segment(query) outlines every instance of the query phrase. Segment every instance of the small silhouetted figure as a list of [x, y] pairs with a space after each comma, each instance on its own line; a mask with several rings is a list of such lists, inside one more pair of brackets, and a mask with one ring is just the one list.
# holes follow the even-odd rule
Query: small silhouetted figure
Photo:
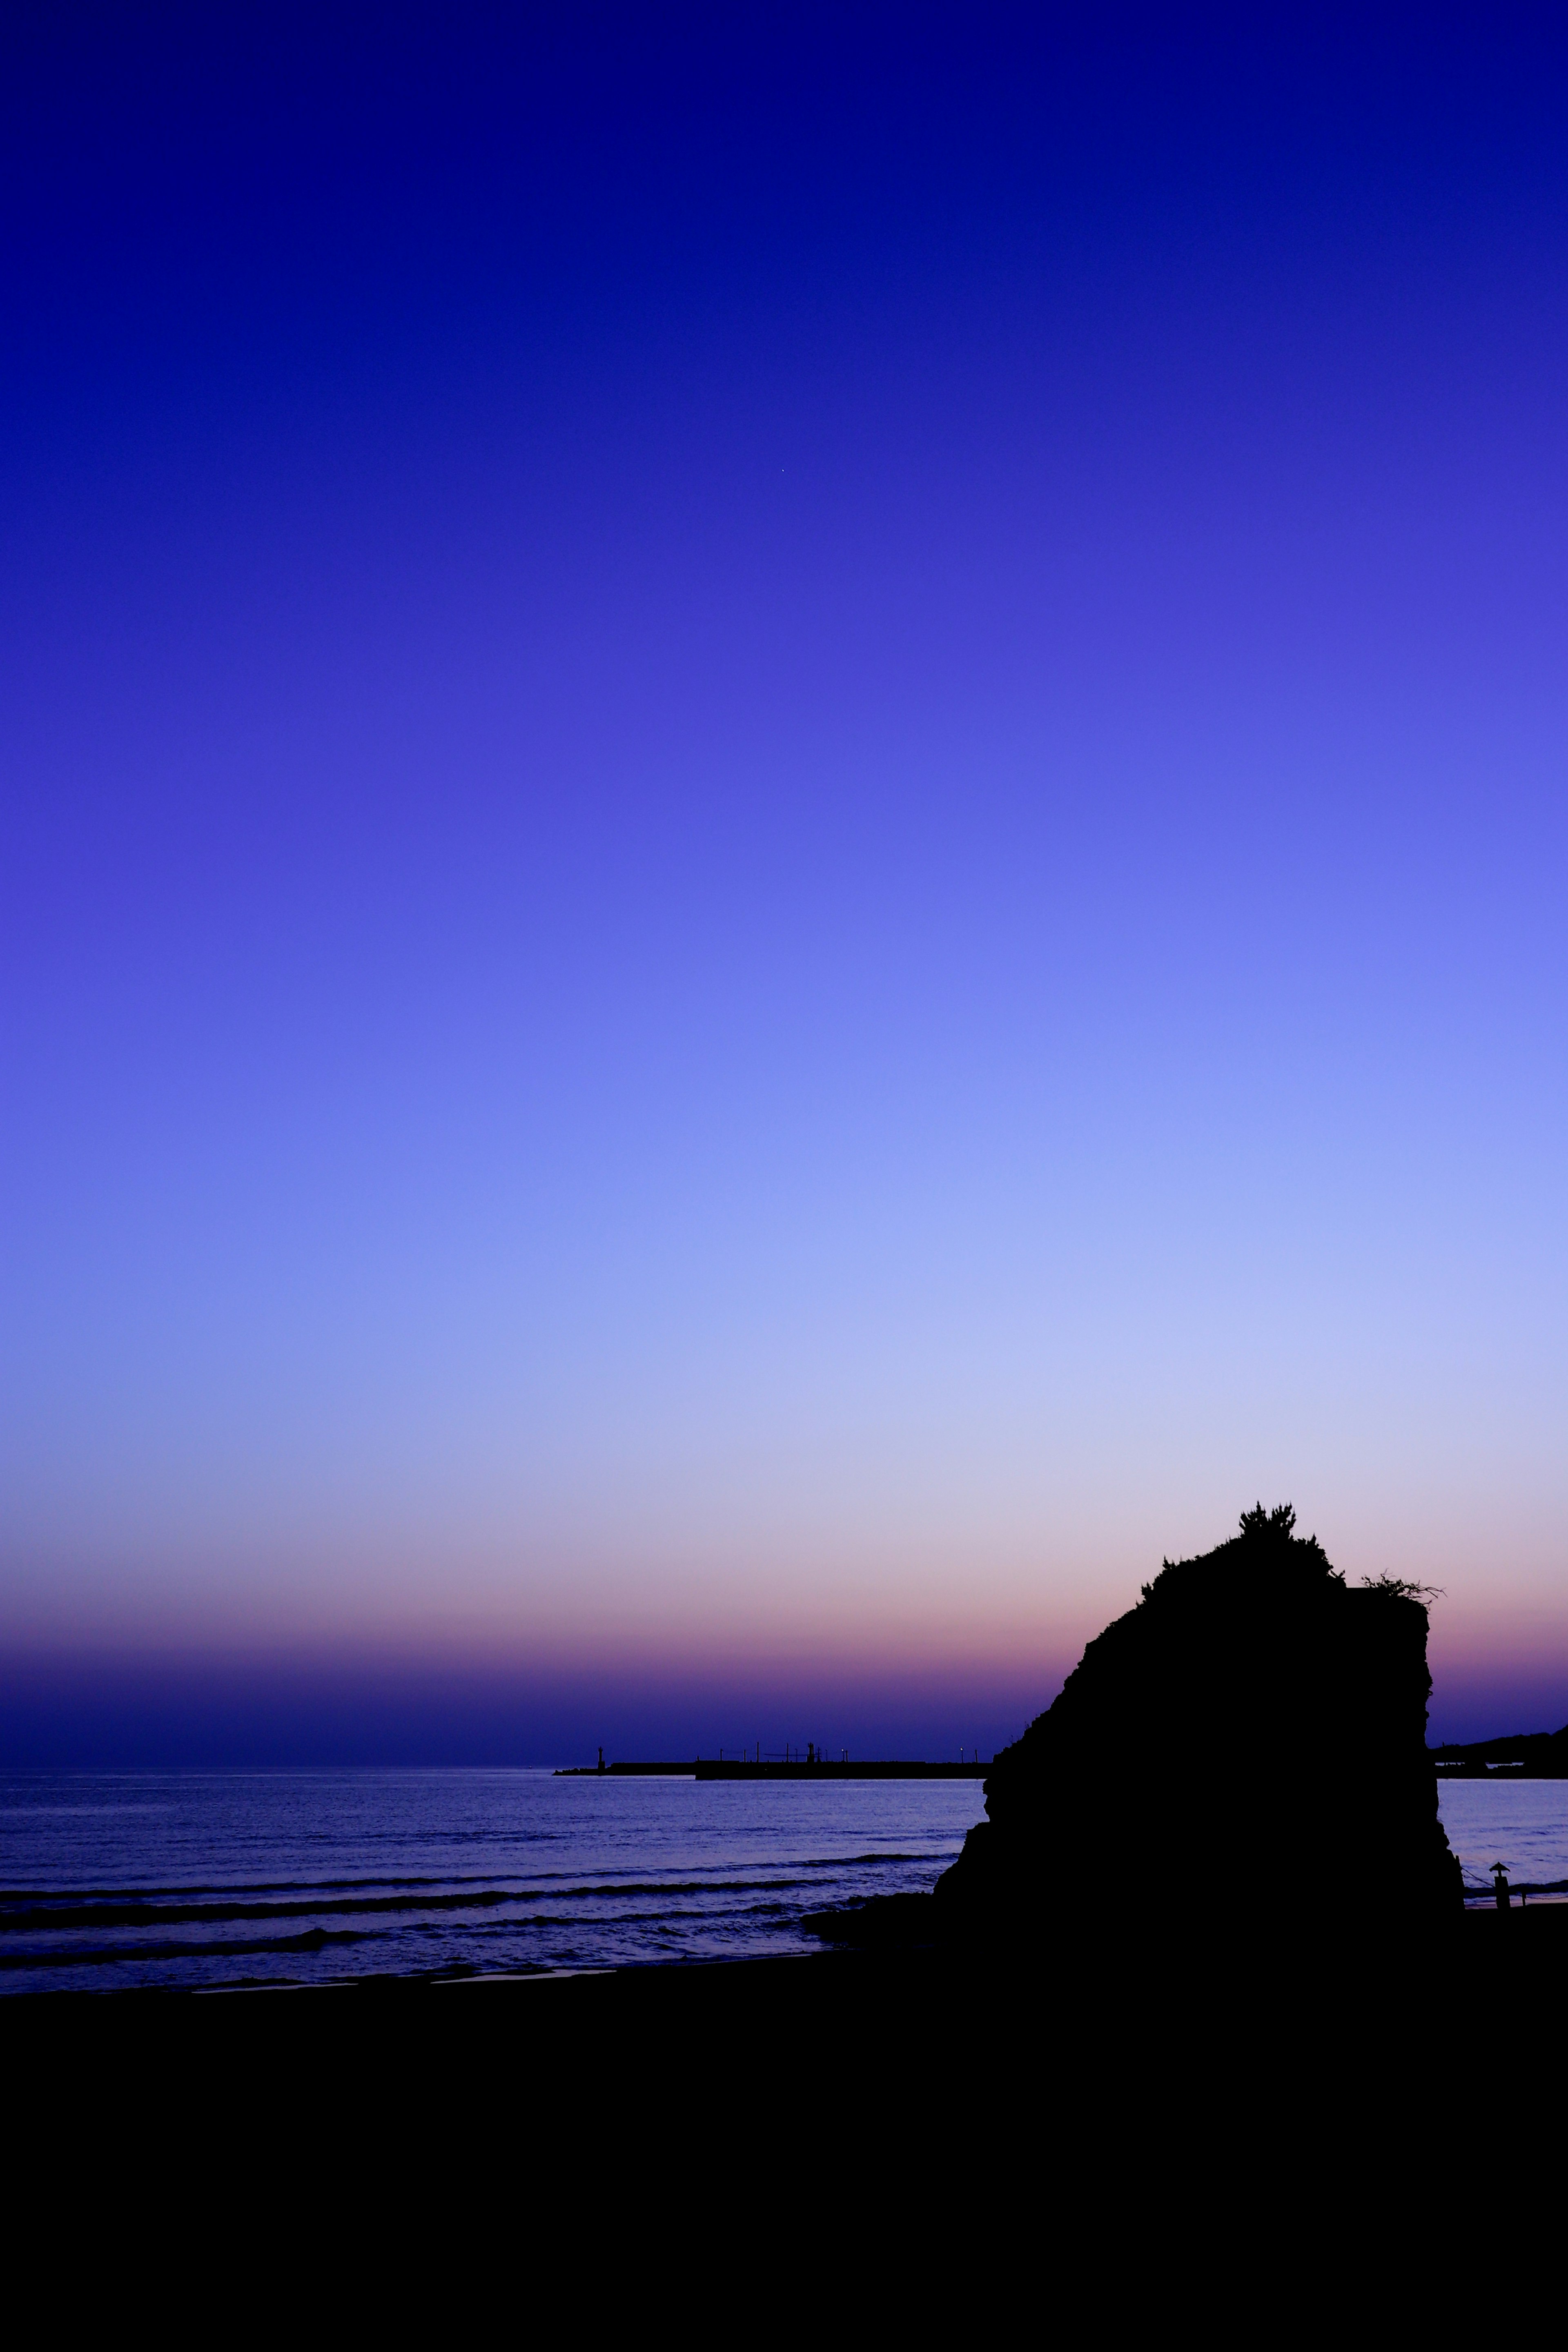
[[1510, 1906], [1510, 1891], [1505, 1865], [1499, 1862], [1491, 1866], [1494, 1878], [1495, 1898], [1498, 1909], [1507, 1911]]
[[602, 1744], [598, 1749], [598, 1756], [597, 1769], [601, 1774], [606, 1769]]

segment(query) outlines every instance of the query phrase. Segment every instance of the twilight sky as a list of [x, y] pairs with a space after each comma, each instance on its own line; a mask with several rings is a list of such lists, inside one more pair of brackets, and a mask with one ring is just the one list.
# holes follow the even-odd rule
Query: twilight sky
[[1434, 1731], [1458, 1736], [1568, 1719], [1568, 36], [1531, 16], [1223, 13], [658, 7], [70, 10], [0, 35], [0, 720], [5, 853], [0, 860], [0, 1683], [7, 1757], [516, 1758], [786, 1738], [942, 1753], [1014, 1735], [1163, 1557], [1206, 1548], [1250, 1501], [1291, 1498], [1341, 1569], [1436, 1581]]

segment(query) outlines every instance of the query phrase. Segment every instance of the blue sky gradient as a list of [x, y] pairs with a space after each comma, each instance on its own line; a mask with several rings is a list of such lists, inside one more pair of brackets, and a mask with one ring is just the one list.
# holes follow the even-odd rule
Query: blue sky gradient
[[1568, 44], [1546, 18], [1034, 16], [984, 11], [300, 12], [67, 12], [6, 40], [0, 259], [9, 350], [0, 452], [5, 771], [0, 1664], [17, 1755], [267, 1755], [552, 1759], [565, 1742], [716, 1744], [776, 1701], [781, 1737], [989, 1747], [1018, 1727], [1161, 1559], [1220, 1539], [1247, 1503], [1290, 1496], [1342, 1568], [1436, 1581], [1434, 1727], [1451, 1734], [1567, 1718], [1564, 960]]

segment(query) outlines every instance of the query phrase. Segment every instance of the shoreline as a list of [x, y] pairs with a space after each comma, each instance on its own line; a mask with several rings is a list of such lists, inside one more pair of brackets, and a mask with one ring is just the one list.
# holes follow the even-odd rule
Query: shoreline
[[[364, 2000], [413, 1999], [440, 1990], [605, 1985], [706, 1985], [720, 1991], [792, 1980], [804, 1970], [916, 1971], [937, 1981], [1047, 1986], [1094, 1973], [1105, 1965], [1142, 1968], [1148, 1955], [1089, 1937], [1071, 1942], [1060, 1937], [1048, 1948], [1014, 1948], [1002, 1941], [963, 1943], [845, 1936], [811, 1948], [731, 1958], [702, 1957], [489, 1971], [474, 1969], [191, 1985], [155, 1984], [93, 1989], [47, 1987], [0, 1994], [0, 2019], [47, 2008], [89, 2011], [180, 2008], [192, 2002], [233, 2001], [246, 1996], [356, 1993]], [[1568, 1894], [1564, 1891], [1500, 1912], [1490, 1895], [1468, 1901], [1447, 1930], [1397, 1947], [1405, 1961], [1424, 1964], [1425, 1980], [1434, 1983], [1479, 1965], [1505, 1968], [1529, 1946], [1530, 1956], [1568, 1964]], [[1227, 1935], [1175, 1935], [1168, 1958], [1178, 1969], [1186, 1959], [1262, 1966], [1282, 1983], [1291, 1980], [1311, 1945], [1252, 1936], [1243, 1923]], [[1358, 1937], [1341, 1939], [1342, 1948], [1382, 1965], [1392, 1948], [1374, 1927]]]

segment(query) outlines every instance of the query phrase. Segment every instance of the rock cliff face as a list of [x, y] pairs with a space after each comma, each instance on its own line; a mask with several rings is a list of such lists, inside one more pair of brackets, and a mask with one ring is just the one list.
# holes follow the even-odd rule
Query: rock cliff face
[[1342, 1925], [1395, 1930], [1425, 1927], [1460, 1912], [1459, 1872], [1437, 1818], [1435, 1774], [1426, 1744], [1427, 1615], [1421, 1600], [1396, 1584], [1347, 1588], [1314, 1538], [1296, 1538], [1289, 1507], [1244, 1514], [1241, 1534], [1203, 1557], [1164, 1566], [1138, 1605], [1093, 1641], [1056, 1701], [996, 1762], [986, 1782], [986, 1815], [935, 1891], [943, 1932], [1070, 1929], [1075, 1922], [1217, 1925], [1247, 1921], [1307, 1933]]

